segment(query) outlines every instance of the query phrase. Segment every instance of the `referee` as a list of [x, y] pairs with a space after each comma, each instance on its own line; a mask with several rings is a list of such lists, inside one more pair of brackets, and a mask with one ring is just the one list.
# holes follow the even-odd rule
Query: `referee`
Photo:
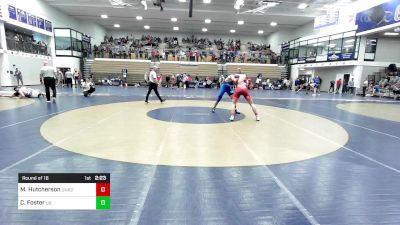
[[157, 68], [157, 66], [153, 66], [153, 68], [152, 68], [148, 78], [149, 84], [149, 88], [147, 93], [145, 102], [148, 103], [148, 98], [152, 90], [154, 90], [155, 93], [161, 102], [161, 103], [165, 101], [165, 100], [161, 98], [158, 92], [158, 86], [157, 75], [155, 71]]
[[43, 85], [44, 82], [45, 87], [47, 102], [50, 102], [50, 87], [52, 90], [53, 103], [56, 99], [56, 90], [55, 86], [56, 72], [54, 68], [50, 66], [49, 66], [47, 61], [45, 61], [43, 66], [40, 71], [40, 80]]

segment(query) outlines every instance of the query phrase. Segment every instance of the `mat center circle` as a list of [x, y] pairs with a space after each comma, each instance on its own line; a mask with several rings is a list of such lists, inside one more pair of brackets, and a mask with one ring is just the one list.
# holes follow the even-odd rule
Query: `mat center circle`
[[[163, 121], [179, 123], [196, 124], [211, 124], [226, 123], [230, 122], [229, 117], [231, 112], [227, 109], [221, 109], [217, 108], [214, 113], [211, 111], [210, 107], [181, 106], [179, 107], [172, 107], [155, 109], [148, 112], [147, 115], [151, 118]], [[245, 116], [242, 112], [241, 114], [235, 114], [235, 121], [239, 121], [245, 118]]]

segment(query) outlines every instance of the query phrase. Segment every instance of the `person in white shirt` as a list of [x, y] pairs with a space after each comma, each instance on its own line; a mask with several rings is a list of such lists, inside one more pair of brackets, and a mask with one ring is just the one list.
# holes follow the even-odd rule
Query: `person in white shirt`
[[84, 78], [81, 83], [81, 84], [83, 91], [84, 96], [87, 97], [89, 96], [95, 91], [94, 84], [91, 80], [92, 79], [88, 79]]
[[73, 83], [72, 84], [73, 77], [73, 73], [72, 75], [71, 69], [69, 69], [65, 72], [66, 84], [67, 87], [71, 87], [72, 89]]
[[64, 76], [61, 70], [59, 68], [57, 71], [57, 85], [55, 86], [60, 86], [64, 87]]
[[161, 103], [165, 101], [165, 100], [161, 98], [158, 92], [158, 86], [157, 75], [155, 71], [157, 68], [157, 66], [154, 66], [151, 70], [148, 76], [149, 89], [148, 90], [146, 97], [145, 102], [148, 103], [148, 99], [150, 94], [153, 89], [155, 93], [161, 102]]
[[124, 66], [126, 67], [122, 69], [122, 74], [124, 85], [127, 86], [127, 81], [126, 83], [127, 78], [128, 70], [126, 66]]
[[43, 66], [40, 71], [40, 80], [43, 85], [44, 82], [46, 92], [46, 96], [47, 102], [50, 102], [50, 89], [51, 87], [52, 91], [53, 102], [55, 102], [56, 96], [55, 79], [56, 81], [56, 70], [51, 66], [49, 66], [47, 61], [45, 61]]

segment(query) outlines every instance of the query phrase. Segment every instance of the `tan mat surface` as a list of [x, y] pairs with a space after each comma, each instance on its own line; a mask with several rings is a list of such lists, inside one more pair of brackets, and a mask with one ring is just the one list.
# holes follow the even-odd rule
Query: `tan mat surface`
[[[79, 109], [60, 114], [47, 120], [42, 126], [40, 132], [45, 139], [59, 147], [70, 151], [90, 156], [106, 159], [143, 164], [181, 166], [216, 167], [266, 165], [284, 163], [308, 159], [329, 153], [338, 149], [348, 141], [348, 134], [341, 126], [326, 119], [309, 114], [281, 108], [257, 105], [261, 116], [261, 122], [256, 122], [249, 106], [241, 103], [237, 107], [247, 116], [241, 121], [216, 124], [190, 124], [161, 121], [149, 117], [145, 114], [154, 109], [160, 108], [184, 106], [202, 106], [209, 107], [214, 103], [210, 101], [196, 101], [186, 100], [178, 101], [170, 100], [163, 104], [156, 102], [148, 104], [141, 102], [128, 102], [102, 105]], [[228, 109], [231, 104], [227, 102], [221, 102], [219, 107]], [[217, 115], [228, 117], [230, 115]]]

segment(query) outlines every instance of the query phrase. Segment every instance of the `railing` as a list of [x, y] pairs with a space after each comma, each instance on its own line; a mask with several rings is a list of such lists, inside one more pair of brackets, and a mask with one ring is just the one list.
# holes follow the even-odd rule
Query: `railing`
[[160, 55], [156, 56], [153, 56], [149, 53], [144, 52], [140, 53], [118, 52], [114, 52], [94, 51], [93, 54], [94, 58], [106, 58], [129, 59], [143, 59], [150, 60], [153, 62], [158, 62], [162, 60], [165, 61], [181, 61], [204, 62], [210, 62], [225, 63], [229, 62], [236, 63], [245, 63], [268, 64], [274, 64], [278, 63], [278, 58], [274, 58], [268, 55], [264, 55], [260, 57], [248, 55], [247, 53], [245, 57], [236, 56], [234, 57], [229, 56], [227, 58], [226, 56], [221, 58], [220, 55], [214, 56], [211, 54], [196, 56], [191, 57], [186, 55], [182, 55], [178, 53], [173, 55], [174, 54], [169, 53], [167, 59], [167, 53], [164, 58]]
[[23, 41], [17, 41], [13, 39], [9, 38], [6, 39], [7, 43], [7, 46], [8, 50], [23, 52], [28, 53], [43, 55], [50, 56], [51, 54], [50, 48], [44, 45], [42, 45], [35, 43]]

